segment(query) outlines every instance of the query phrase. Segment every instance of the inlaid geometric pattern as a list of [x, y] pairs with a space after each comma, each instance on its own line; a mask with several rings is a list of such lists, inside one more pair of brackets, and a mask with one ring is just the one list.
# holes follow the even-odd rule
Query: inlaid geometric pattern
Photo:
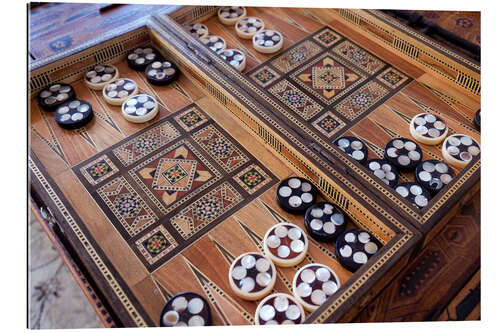
[[128, 166], [152, 152], [164, 146], [180, 136], [180, 133], [168, 122], [163, 122], [163, 123], [155, 126], [141, 135], [124, 143], [117, 148], [113, 150], [113, 153], [124, 166]]
[[340, 67], [322, 66], [312, 67], [312, 84], [314, 89], [327, 89], [331, 90], [336, 89], [341, 89], [345, 88], [345, 81], [344, 68]]
[[353, 120], [357, 118], [387, 94], [389, 91], [376, 82], [369, 82], [369, 83], [355, 91], [336, 106], [335, 110], [343, 115], [347, 118]]
[[264, 66], [255, 72], [251, 74], [250, 75], [250, 76], [256, 83], [262, 87], [266, 87], [268, 86], [277, 80], [282, 76], [270, 67], [268, 66]]
[[140, 185], [143, 190], [164, 214], [165, 214], [197, 194], [221, 178], [221, 173], [215, 169], [187, 140], [182, 140], [174, 145], [161, 151], [162, 152], [146, 160], [129, 171], [130, 176]]
[[272, 180], [259, 166], [255, 164], [251, 164], [246, 168], [241, 171], [236, 175], [233, 178], [236, 182], [250, 194], [254, 193], [263, 187], [267, 184]]
[[278, 179], [260, 162], [248, 152], [222, 128], [211, 119], [210, 115], [193, 103], [159, 120], [155, 123], [76, 165], [72, 169], [75, 174], [107, 218], [96, 223], [111, 223], [144, 266], [149, 273], [155, 271], [233, 213], [277, 183]]
[[378, 59], [359, 47], [347, 40], [346, 40], [335, 46], [332, 50], [334, 52], [346, 59], [352, 63], [365, 71], [371, 75], [375, 74], [377, 72], [385, 66], [385, 63]]
[[286, 73], [294, 69], [310, 59], [321, 52], [323, 49], [313, 42], [308, 40], [300, 43], [296, 46], [287, 51], [272, 62], [273, 66], [282, 72]]
[[170, 219], [170, 222], [184, 239], [187, 239], [209, 224], [213, 222], [237, 204], [243, 200], [242, 196], [229, 182], [225, 182], [210, 192], [192, 203], [176, 215]]
[[377, 77], [378, 80], [387, 86], [394, 89], [398, 87], [402, 84], [408, 80], [408, 77], [399, 71], [392, 67], [389, 67], [380, 74]]
[[118, 170], [112, 161], [108, 157], [107, 155], [103, 155], [98, 158], [88, 163], [80, 168], [80, 172], [84, 175], [85, 178], [90, 184], [95, 185], [107, 179], [118, 172]]
[[108, 208], [113, 213], [114, 217], [130, 236], [134, 236], [158, 220], [157, 216], [126, 180], [125, 178], [121, 176], [98, 188], [97, 192]]
[[230, 172], [249, 161], [249, 158], [237, 148], [234, 144], [212, 125], [208, 125], [194, 134], [193, 139], [214, 159], [223, 167], [225, 171]]
[[301, 86], [311, 93], [325, 104], [330, 105], [341, 97], [366, 80], [366, 76], [353, 66], [349, 67], [344, 65], [339, 57], [330, 53], [325, 53], [320, 57], [302, 67], [291, 75], [292, 79]]
[[322, 134], [330, 138], [336, 133], [340, 131], [345, 125], [343, 121], [332, 112], [328, 111], [321, 115], [317, 120], [313, 121], [313, 126]]
[[158, 261], [176, 247], [178, 244], [175, 240], [166, 229], [163, 225], [160, 225], [155, 228], [143, 236], [135, 242], [137, 248], [147, 261], [151, 265]]
[[282, 81], [270, 88], [269, 91], [289, 108], [294, 111], [304, 119], [307, 120], [309, 119], [319, 112], [322, 108], [321, 106], [296, 87], [286, 80], [282, 80]]
[[317, 33], [313, 36], [313, 39], [317, 42], [326, 47], [329, 47], [341, 39], [340, 35], [336, 33], [331, 29], [330, 28], [326, 28], [321, 31]]
[[174, 118], [181, 127], [188, 132], [194, 129], [207, 122], [208, 119], [205, 116], [199, 109], [197, 106], [193, 106], [180, 114]]

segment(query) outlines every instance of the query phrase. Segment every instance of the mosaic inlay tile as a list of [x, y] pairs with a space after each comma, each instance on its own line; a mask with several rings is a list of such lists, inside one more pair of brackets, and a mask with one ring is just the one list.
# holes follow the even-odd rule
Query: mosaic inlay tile
[[233, 178], [238, 184], [250, 194], [254, 193], [263, 187], [267, 184], [272, 180], [266, 173], [262, 168], [255, 164], [251, 164], [236, 175]]
[[302, 92], [296, 87], [286, 80], [283, 80], [268, 90], [290, 109], [295, 112], [301, 117], [306, 120], [310, 119], [312, 117], [320, 111], [321, 111], [322, 107], [312, 99]]
[[174, 118], [178, 124], [185, 130], [189, 132], [194, 129], [207, 122], [208, 119], [206, 117], [199, 109], [197, 106], [192, 106], [194, 107], [189, 108]]
[[227, 182], [225, 182], [209, 193], [192, 203], [176, 215], [170, 219], [170, 222], [184, 239], [188, 239], [189, 238], [228, 211], [237, 204], [243, 200], [242, 196], [232, 185]]
[[213, 158], [228, 172], [233, 171], [247, 162], [250, 159], [239, 149], [213, 125], [209, 125], [194, 134], [193, 139]]
[[326, 47], [330, 47], [341, 39], [340, 35], [336, 33], [331, 29], [327, 27], [319, 32], [313, 36], [313, 39], [322, 45]]
[[398, 71], [392, 67], [389, 67], [380, 74], [377, 77], [377, 79], [387, 86], [393, 89], [397, 88], [408, 80], [408, 77], [399, 71]]
[[172, 210], [221, 178], [220, 172], [208, 162], [209, 161], [186, 140], [182, 140], [173, 146], [168, 148], [143, 162], [129, 171], [130, 176], [134, 179], [148, 196], [164, 214]]
[[347, 40], [335, 46], [332, 51], [350, 62], [361, 69], [372, 75], [382, 69], [385, 65], [385, 63], [374, 56], [370, 54], [366, 51], [357, 46], [353, 43]]
[[340, 131], [346, 124], [338, 117], [330, 111], [327, 111], [311, 124], [322, 134], [330, 138], [336, 133]]
[[339, 104], [335, 106], [335, 110], [343, 115], [348, 119], [353, 120], [357, 118], [365, 112], [382, 98], [390, 92], [387, 89], [375, 82], [370, 82], [364, 86], [360, 88], [340, 102]]
[[130, 236], [134, 236], [158, 220], [157, 216], [141, 197], [126, 180], [125, 178], [120, 176], [98, 188], [97, 192], [107, 207], [113, 214], [111, 218], [119, 222], [118, 224], [121, 225]]
[[330, 105], [367, 79], [366, 76], [362, 74], [359, 70], [345, 66], [336, 55], [330, 53], [326, 53], [315, 60], [305, 65], [293, 73], [290, 78], [304, 88], [325, 104]]
[[268, 66], [264, 66], [253, 73], [249, 75], [258, 85], [262, 87], [266, 87], [268, 86], [277, 80], [282, 76], [274, 70]]
[[88, 163], [79, 169], [81, 173], [85, 178], [91, 185], [96, 185], [107, 179], [119, 171], [113, 162], [109, 159], [107, 155], [103, 155]]
[[136, 241], [135, 243], [139, 251], [144, 257], [147, 262], [151, 265], [158, 261], [174, 249], [178, 244], [175, 240], [166, 229], [163, 225], [159, 225], [151, 231], [146, 234]]
[[300, 43], [296, 46], [280, 55], [279, 57], [272, 61], [272, 65], [276, 68], [284, 73], [288, 72], [296, 68], [310, 59], [321, 52], [323, 49], [311, 41], [307, 40]]
[[171, 123], [167, 122], [162, 123], [157, 125], [138, 136], [122, 144], [113, 150], [113, 153], [123, 165], [128, 166], [149, 154], [164, 146], [180, 136], [179, 131], [173, 127]]

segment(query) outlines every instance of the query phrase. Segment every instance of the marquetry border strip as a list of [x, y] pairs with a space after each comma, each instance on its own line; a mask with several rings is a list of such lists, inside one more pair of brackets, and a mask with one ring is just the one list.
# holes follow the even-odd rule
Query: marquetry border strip
[[[380, 21], [387, 21], [388, 17], [379, 11], [373, 10], [347, 9], [332, 9], [331, 11], [340, 18], [356, 26], [377, 39], [382, 42], [429, 69], [435, 73], [463, 88], [477, 96], [480, 95], [481, 88], [479, 66], [417, 33], [391, 19], [391, 24], [397, 27], [399, 31], [382, 26]], [[366, 13], [371, 15], [375, 19], [366, 18]], [[420, 40], [420, 44], [412, 43], [418, 40]], [[424, 43], [432, 45], [432, 47], [427, 47]], [[465, 66], [456, 62], [461, 61]]]
[[76, 221], [45, 177], [31, 157], [32, 156], [28, 156], [28, 164], [33, 174], [40, 183], [62, 216], [64, 217], [65, 221], [74, 233], [87, 253], [101, 273], [110, 288], [114, 293], [116, 297], [121, 303], [130, 317], [138, 327], [148, 327], [147, 323], [141, 316], [132, 303], [110, 270], [106, 265]]

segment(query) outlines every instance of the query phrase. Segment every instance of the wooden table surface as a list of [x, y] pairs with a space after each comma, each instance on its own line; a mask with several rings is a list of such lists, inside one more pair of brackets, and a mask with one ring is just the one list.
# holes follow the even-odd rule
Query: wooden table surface
[[101, 8], [106, 8], [110, 4], [94, 3], [45, 3], [30, 9], [29, 20], [29, 58], [30, 62], [49, 56], [76, 46], [103, 33], [111, 30], [122, 25], [149, 15], [160, 10], [171, 6], [164, 5], [148, 5], [140, 4], [120, 5], [100, 13]]

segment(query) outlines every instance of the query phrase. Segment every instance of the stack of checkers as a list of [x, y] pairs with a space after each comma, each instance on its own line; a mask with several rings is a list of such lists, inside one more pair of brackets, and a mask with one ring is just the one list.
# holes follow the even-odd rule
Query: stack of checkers
[[414, 139], [424, 144], [432, 145], [436, 145], [442, 142], [446, 136], [448, 132], [448, 128], [443, 119], [436, 115], [432, 114], [423, 113], [417, 115], [411, 120], [410, 125], [410, 132]]
[[303, 309], [296, 299], [289, 295], [282, 293], [275, 293], [264, 298], [259, 304], [256, 310], [255, 317], [255, 325], [270, 325], [293, 324], [301, 324], [305, 318], [305, 314]]
[[160, 320], [161, 326], [167, 327], [180, 326], [209, 326], [211, 323], [211, 315], [210, 308], [207, 301], [201, 296], [192, 292], [184, 292], [172, 297], [166, 304], [162, 310]]
[[139, 47], [132, 50], [127, 56], [127, 62], [129, 67], [137, 71], [144, 71], [149, 64], [160, 59], [160, 54], [155, 50], [151, 47], [144, 48]]
[[225, 6], [227, 7], [223, 7], [219, 8], [218, 13], [218, 17], [221, 23], [225, 24], [226, 25], [234, 25], [237, 21], [246, 16], [246, 10], [244, 7], [238, 6]]
[[326, 202], [317, 203], [308, 208], [305, 214], [305, 225], [309, 235], [315, 239], [322, 242], [328, 242], [335, 241], [339, 234], [345, 230], [346, 225], [345, 216], [341, 209], [337, 206]]
[[116, 80], [119, 76], [118, 70], [115, 66], [109, 65], [104, 65], [98, 64], [89, 69], [84, 76], [84, 83], [90, 88], [94, 90], [99, 90], [103, 89], [106, 84], [111, 81]]
[[236, 23], [235, 28], [237, 35], [242, 38], [247, 39], [251, 39], [255, 34], [260, 32], [264, 29], [265, 25], [263, 21], [259, 18], [255, 17], [247, 17], [242, 19], [241, 19]]
[[398, 180], [398, 175], [397, 171], [393, 165], [389, 162], [385, 160], [381, 159], [374, 159], [367, 161], [366, 165], [376, 177], [389, 186], [393, 187], [397, 184]]
[[156, 61], [147, 66], [145, 71], [146, 77], [149, 82], [154, 85], [163, 86], [167, 85], [173, 82], [177, 79], [179, 75], [179, 71], [175, 65], [168, 61], [159, 62], [161, 61]]
[[400, 195], [408, 200], [413, 205], [418, 208], [423, 208], [427, 206], [431, 198], [430, 193], [423, 187], [419, 184], [414, 182], [406, 182], [398, 184], [395, 188], [395, 191]]
[[221, 37], [217, 35], [207, 35], [205, 36], [200, 38], [200, 42], [210, 49], [215, 52], [218, 52], [226, 48], [226, 41]]
[[91, 105], [87, 102], [83, 100], [75, 99], [74, 100], [63, 103], [56, 111], [54, 115], [55, 119], [59, 126], [66, 129], [76, 129], [84, 126], [90, 122], [93, 116], [93, 111]]
[[126, 100], [130, 97], [136, 95], [138, 91], [138, 87], [136, 83], [132, 80], [127, 78], [121, 78], [108, 83], [103, 89], [103, 96], [106, 102], [112, 105], [120, 105]]
[[278, 186], [276, 194], [279, 205], [287, 212], [293, 214], [303, 214], [315, 201], [317, 190], [312, 184], [305, 179], [300, 177], [291, 177], [282, 181]]
[[158, 112], [158, 104], [156, 100], [151, 96], [146, 94], [139, 94], [141, 95], [136, 95], [129, 98], [122, 104], [122, 114], [124, 118], [131, 122], [138, 123], [143, 123], [148, 121], [154, 118]]
[[283, 44], [283, 36], [279, 31], [268, 29], [259, 32], [253, 35], [253, 46], [256, 51], [263, 53], [273, 53], [278, 51], [282, 48]]
[[65, 129], [72, 130], [77, 129], [86, 125], [93, 119], [93, 111], [89, 102], [82, 100], [76, 98], [76, 94], [72, 86], [64, 83], [55, 83], [45, 88], [38, 94], [38, 102], [41, 108], [47, 111], [55, 111], [54, 116], [56, 123], [61, 127]]
[[339, 236], [336, 243], [336, 251], [340, 262], [342, 266], [354, 272], [367, 262], [371, 256], [372, 256], [381, 248], [381, 244], [367, 232], [360, 229], [348, 230]]
[[384, 158], [389, 161], [401, 171], [413, 171], [416, 167], [422, 160], [422, 151], [420, 147], [413, 141], [406, 138], [397, 138], [388, 142], [385, 148], [384, 153]]
[[344, 152], [362, 164], [366, 162], [368, 154], [368, 150], [366, 144], [362, 140], [355, 137], [349, 136], [345, 136], [337, 139], [334, 143], [337, 146]]
[[327, 266], [317, 263], [313, 263], [304, 266], [295, 274], [292, 285], [293, 294], [302, 306], [307, 310], [311, 312], [315, 310], [340, 288], [340, 281], [334, 271]]
[[263, 245], [265, 254], [277, 265], [283, 267], [291, 267], [301, 262], [305, 258], [308, 248], [308, 240], [306, 234], [298, 227], [290, 223], [279, 223], [268, 230], [264, 237]]
[[234, 260], [229, 269], [229, 278], [230, 286], [237, 295], [243, 299], [248, 300], [257, 300], [269, 294], [275, 285], [277, 272], [275, 267], [271, 260], [259, 253], [253, 252], [249, 252], [241, 255]]
[[220, 50], [218, 53], [220, 56], [222, 58], [232, 66], [238, 70], [239, 72], [243, 71], [246, 65], [246, 57], [242, 51], [235, 49], [223, 49], [225, 50]]
[[455, 175], [453, 171], [447, 164], [442, 162], [438, 160], [426, 160], [418, 165], [415, 172], [415, 177], [419, 184], [421, 185], [432, 194], [435, 194], [451, 181]]
[[473, 121], [475, 127], [479, 132], [481, 128], [481, 110], [479, 109], [475, 114]]
[[206, 25], [199, 23], [193, 23], [186, 26], [185, 27], [192, 36], [199, 39], [208, 35], [208, 29]]
[[46, 111], [53, 111], [62, 104], [76, 97], [74, 90], [71, 85], [62, 83], [54, 83], [49, 86], [44, 88], [38, 95], [38, 102], [42, 109]]
[[444, 158], [446, 162], [458, 168], [461, 168], [467, 165], [475, 156], [479, 155], [480, 151], [480, 146], [478, 142], [470, 136], [463, 134], [455, 134], [446, 138], [442, 146], [442, 153]]

